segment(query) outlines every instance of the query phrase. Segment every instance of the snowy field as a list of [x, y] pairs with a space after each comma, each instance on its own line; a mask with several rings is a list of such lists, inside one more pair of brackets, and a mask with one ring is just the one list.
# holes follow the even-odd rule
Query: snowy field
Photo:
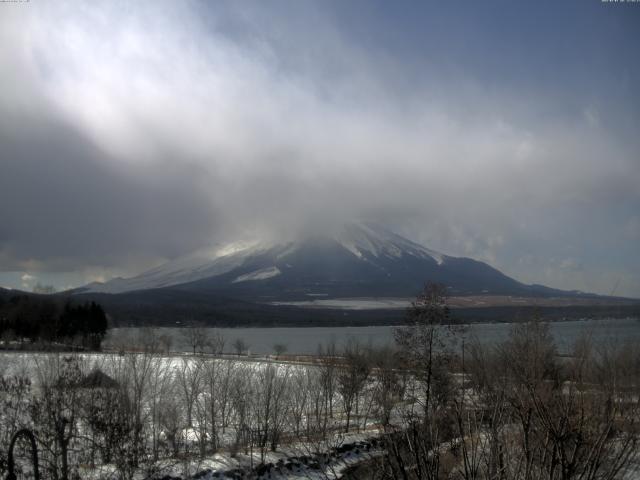
[[[264, 335], [277, 329], [193, 329], [125, 330], [141, 351], [125, 353], [57, 354], [13, 351], [0, 353], [0, 451], [8, 445], [10, 433], [24, 427], [37, 430], [44, 470], [59, 471], [63, 449], [69, 466], [82, 479], [235, 479], [340, 478], [345, 470], [367, 460], [379, 458], [383, 451], [379, 440], [383, 431], [407, 428], [407, 419], [426, 418], [421, 409], [426, 397], [420, 378], [391, 360], [395, 357], [388, 351], [359, 346], [349, 352], [341, 349], [315, 358], [287, 354], [235, 355], [227, 353], [241, 333], [250, 330]], [[438, 382], [443, 390], [441, 409], [448, 417], [464, 410], [465, 415], [482, 414], [494, 393], [485, 398], [482, 385], [504, 388], [503, 375], [512, 367], [511, 390], [503, 390], [501, 395], [516, 393], [510, 402], [489, 403], [490, 408], [505, 408], [504, 418], [516, 418], [523, 391], [518, 390], [522, 347], [517, 347], [510, 358], [475, 357], [477, 362], [489, 362], [474, 369], [471, 348], [466, 363], [468, 370], [442, 370]], [[593, 366], [585, 373], [606, 372], [583, 380], [565, 380], [553, 394], [565, 401], [598, 399], [579, 392], [608, 392], [610, 378], [615, 377], [613, 404], [638, 405], [637, 394], [620, 388], [624, 384], [634, 388], [633, 371], [618, 365], [636, 365], [637, 349], [610, 350], [611, 357], [593, 356]], [[577, 338], [580, 332], [592, 332], [596, 347], [629, 345], [638, 329], [637, 320], [568, 323], [551, 325], [556, 339], [566, 328]], [[453, 462], [454, 446], [476, 438], [480, 456], [487, 452], [485, 422], [464, 417], [472, 434], [451, 432], [437, 447]], [[190, 332], [192, 341], [216, 334], [227, 335], [223, 354], [186, 354]], [[518, 422], [504, 424], [500, 440], [511, 449]], [[485, 325], [494, 329], [492, 343], [507, 336], [505, 325]], [[181, 353], [169, 352], [161, 340], [167, 334], [184, 342], [170, 345]], [[637, 479], [637, 464], [617, 478]], [[599, 408], [606, 403], [599, 400], [588, 407], [608, 419]], [[286, 340], [278, 335], [263, 340], [265, 345]], [[563, 358], [559, 365], [571, 365], [575, 358]], [[544, 354], [545, 362], [558, 357]], [[535, 401], [547, 401], [544, 395]]]
[[[217, 359], [206, 356], [139, 354], [56, 354], [8, 352], [0, 354], [0, 379], [7, 379], [0, 389], [0, 405], [6, 407], [0, 415], [0, 448], [8, 443], [7, 433], [21, 426], [42, 429], [38, 422], [57, 413], [47, 409], [59, 408], [66, 418], [75, 418], [75, 427], [69, 431], [69, 459], [83, 478], [121, 478], [130, 451], [141, 450], [134, 478], [196, 478], [207, 479], [244, 478], [267, 479], [306, 478], [339, 478], [344, 469], [381, 453], [375, 439], [379, 432], [379, 421], [374, 403], [375, 381], [360, 385], [355, 414], [349, 405], [349, 420], [345, 419], [344, 399], [338, 392], [336, 367], [307, 366], [256, 361]], [[113, 433], [124, 432], [120, 440], [125, 450], [121, 451], [109, 442], [104, 425], [113, 425]], [[11, 397], [11, 379], [30, 379], [19, 399]], [[28, 394], [47, 399], [47, 391], [56, 399], [31, 405]], [[126, 409], [121, 404], [121, 392], [126, 396]], [[325, 389], [328, 373], [333, 384]], [[60, 384], [71, 385], [63, 391], [57, 390]], [[33, 408], [44, 409], [34, 418]], [[95, 379], [88, 386], [86, 378]]]

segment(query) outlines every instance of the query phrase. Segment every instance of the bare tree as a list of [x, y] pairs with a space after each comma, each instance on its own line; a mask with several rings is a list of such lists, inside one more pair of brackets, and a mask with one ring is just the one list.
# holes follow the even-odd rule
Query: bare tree
[[234, 342], [232, 346], [235, 351], [236, 355], [240, 356], [241, 355], [245, 353], [248, 349], [249, 348], [245, 341], [241, 338], [237, 338]]
[[182, 328], [181, 332], [183, 338], [187, 345], [191, 348], [194, 355], [197, 353], [203, 353], [207, 345], [208, 338], [206, 328], [199, 324], [194, 322], [190, 322]]
[[405, 389], [406, 376], [400, 368], [396, 353], [392, 348], [381, 348], [372, 353], [371, 357], [375, 371], [376, 381], [374, 386], [373, 399], [378, 409], [378, 415], [384, 428], [387, 429], [391, 423], [391, 415], [394, 408], [403, 397]]
[[[305, 435], [307, 439], [315, 438], [317, 437], [323, 439], [327, 438], [330, 417], [332, 417], [331, 403], [327, 398], [330, 394], [333, 395], [335, 378], [335, 367], [332, 360], [329, 366], [325, 358], [320, 367], [313, 369], [306, 369], [305, 376], [307, 386], [308, 398], [306, 405], [304, 416], [305, 420]], [[301, 404], [299, 400], [296, 404]]]
[[251, 409], [255, 398], [255, 394], [248, 370], [244, 366], [235, 370], [230, 387], [232, 409], [234, 414], [234, 423], [236, 434], [234, 442], [231, 446], [231, 452], [233, 456], [240, 448], [244, 448], [246, 453], [248, 453], [248, 448], [252, 446], [254, 438], [252, 434], [254, 427]]
[[153, 459], [157, 461], [160, 455], [160, 444], [161, 428], [159, 428], [160, 420], [160, 406], [162, 399], [173, 394], [173, 374], [170, 362], [163, 361], [162, 357], [157, 359], [152, 363], [149, 384], [148, 406], [150, 417], [150, 433], [152, 445]]
[[396, 341], [405, 361], [407, 366], [415, 372], [417, 381], [421, 385], [422, 391], [418, 401], [422, 404], [424, 417], [428, 418], [432, 406], [431, 402], [438, 386], [447, 387], [443, 385], [438, 385], [436, 380], [444, 380], [446, 375], [442, 374], [446, 369], [449, 358], [446, 354], [447, 338], [451, 336], [450, 322], [450, 313], [446, 301], [447, 297], [446, 288], [442, 285], [429, 283], [412, 304], [408, 311], [409, 326], [400, 328], [394, 331]]
[[211, 448], [213, 452], [217, 451], [219, 443], [219, 426], [223, 424], [223, 405], [227, 402], [228, 386], [225, 388], [223, 375], [224, 371], [220, 361], [215, 360], [211, 360], [204, 363], [204, 369], [203, 373], [205, 400], [206, 417], [209, 428], [209, 435]]
[[321, 344], [318, 348], [318, 356], [321, 367], [321, 379], [320, 379], [324, 395], [325, 406], [324, 410], [328, 412], [329, 417], [333, 419], [334, 413], [333, 408], [336, 389], [336, 376], [338, 361], [338, 355], [335, 341], [331, 341], [324, 349]]
[[40, 393], [34, 400], [32, 407], [32, 416], [36, 435], [39, 445], [42, 450], [45, 469], [50, 477], [56, 480], [68, 480], [71, 474], [70, 455], [73, 446], [72, 442], [78, 435], [78, 418], [80, 414], [80, 392], [78, 385], [82, 377], [81, 363], [77, 355], [68, 356], [50, 355], [42, 362], [38, 360], [36, 364]]
[[274, 354], [278, 357], [282, 356], [283, 354], [287, 352], [287, 347], [285, 344], [277, 343], [278, 344], [274, 344], [273, 348]]
[[230, 384], [233, 374], [234, 363], [230, 361], [223, 361], [214, 359], [202, 360], [201, 377], [201, 393], [196, 400], [198, 423], [198, 435], [200, 443], [200, 455], [204, 456], [207, 440], [213, 453], [218, 450], [221, 435], [220, 430], [224, 433], [224, 429], [228, 422]]
[[288, 393], [290, 406], [290, 414], [289, 418], [290, 428], [297, 437], [301, 436], [303, 424], [303, 419], [308, 418], [309, 408], [309, 403], [313, 401], [313, 396], [311, 383], [317, 381], [317, 375], [313, 375], [317, 371], [310, 369], [297, 369], [292, 372], [290, 379], [290, 389]]
[[446, 288], [441, 285], [429, 283], [408, 309], [408, 326], [396, 329], [394, 334], [405, 368], [412, 374], [407, 384], [407, 401], [402, 410], [398, 412], [402, 419], [402, 423], [397, 430], [391, 430], [384, 436], [388, 447], [388, 455], [381, 471], [390, 478], [437, 479], [448, 473], [448, 466], [444, 465], [441, 444], [452, 439], [453, 433], [450, 407], [453, 387], [449, 370], [451, 355], [447, 350], [449, 337], [451, 336], [449, 309], [446, 302]]
[[176, 372], [176, 377], [184, 403], [186, 412], [186, 427], [190, 428], [193, 427], [193, 412], [195, 401], [200, 394], [202, 389], [203, 363], [201, 360], [194, 360], [190, 358], [183, 357], [180, 364], [179, 371]]
[[138, 331], [137, 338], [137, 346], [139, 350], [152, 354], [154, 353], [158, 353], [163, 349], [162, 344], [158, 330], [154, 328], [148, 327], [143, 327]]
[[259, 371], [257, 377], [257, 387], [256, 396], [253, 400], [252, 404], [257, 428], [255, 428], [262, 462], [264, 461], [268, 439], [274, 426], [273, 423], [273, 411], [276, 407], [279, 387], [277, 367], [272, 364], [268, 364], [267, 366]]
[[291, 368], [288, 366], [282, 366], [276, 370], [276, 375], [274, 383], [274, 404], [271, 413], [271, 418], [270, 422], [271, 426], [269, 436], [270, 447], [272, 451], [276, 450], [280, 442], [281, 436], [285, 427], [287, 418], [290, 412], [290, 400], [287, 396], [289, 392], [289, 385]]
[[0, 446], [0, 479], [5, 477], [7, 466], [4, 460], [8, 457], [6, 449], [9, 445], [12, 435], [17, 431], [30, 425], [28, 418], [28, 414], [31, 407], [32, 395], [32, 386], [31, 379], [25, 375], [16, 374], [14, 375], [0, 375], [0, 413]]
[[464, 393], [455, 401], [462, 462], [459, 471], [461, 477], [467, 479], [483, 478], [539, 480], [602, 479], [618, 478], [636, 453], [638, 444], [638, 367], [634, 368], [640, 356], [632, 349], [602, 347], [598, 353], [587, 338], [577, 341], [572, 356], [559, 363], [548, 325], [534, 321], [515, 326], [506, 342], [496, 348], [476, 345], [471, 348], [472, 361], [469, 367], [471, 396]]
[[158, 407], [158, 427], [162, 430], [164, 443], [166, 442], [170, 455], [177, 457], [179, 453], [181, 445], [181, 437], [180, 433], [183, 424], [181, 419], [183, 418], [182, 406], [178, 399], [178, 395], [168, 395], [160, 400]]
[[207, 329], [206, 338], [206, 344], [209, 350], [212, 354], [217, 356], [222, 354], [224, 350], [225, 344], [225, 339], [222, 334], [218, 331], [214, 329]]
[[369, 376], [370, 370], [370, 363], [367, 354], [360, 345], [354, 342], [350, 342], [345, 349], [343, 363], [339, 368], [337, 377], [338, 391], [342, 398], [343, 407], [346, 418], [345, 432], [349, 431], [351, 418], [354, 410], [357, 412], [359, 396]]
[[216, 392], [220, 407], [220, 416], [222, 432], [224, 434], [231, 421], [232, 411], [230, 394], [234, 378], [237, 374], [238, 366], [235, 362], [227, 361], [223, 363], [221, 371], [221, 381], [219, 385], [219, 388]]
[[126, 478], [130, 478], [139, 467], [141, 460], [147, 459], [146, 454], [150, 411], [147, 407], [149, 403], [149, 383], [154, 372], [154, 365], [157, 357], [155, 353], [148, 351], [140, 354], [129, 354], [113, 358], [110, 365], [112, 374], [123, 390], [122, 400], [119, 405], [121, 422], [127, 424], [128, 435], [127, 442], [122, 442], [116, 453], [118, 455], [117, 464], [121, 475]]

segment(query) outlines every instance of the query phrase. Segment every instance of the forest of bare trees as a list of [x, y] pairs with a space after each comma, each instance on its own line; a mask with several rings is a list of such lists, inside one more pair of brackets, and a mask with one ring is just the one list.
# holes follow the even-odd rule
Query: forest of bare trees
[[636, 464], [640, 435], [640, 350], [633, 344], [593, 344], [587, 333], [577, 341], [568, 355], [559, 355], [548, 324], [534, 321], [513, 325], [508, 340], [494, 345], [483, 345], [476, 341], [466, 345], [455, 344], [456, 328], [443, 328], [449, 314], [443, 288], [432, 285], [415, 301], [410, 314], [413, 324], [397, 331], [397, 342], [405, 361], [401, 364], [411, 372], [410, 392], [405, 393], [403, 401], [411, 407], [401, 410], [396, 424], [385, 427], [385, 455], [352, 473], [352, 478], [403, 479], [496, 479], [551, 480], [636, 478], [640, 473]]
[[[82, 478], [161, 478], [169, 472], [188, 479], [202, 469], [215, 454], [246, 462], [245, 478], [258, 478], [258, 470], [273, 459], [272, 451], [314, 458], [313, 478], [414, 479], [614, 479], [635, 466], [639, 434], [640, 352], [632, 346], [593, 344], [587, 336], [578, 340], [569, 355], [559, 355], [547, 325], [536, 321], [514, 325], [507, 340], [499, 344], [461, 343], [460, 331], [450, 324], [443, 292], [431, 286], [414, 302], [407, 326], [397, 330], [395, 347], [375, 348], [351, 342], [321, 346], [313, 360], [305, 364], [282, 361], [258, 361], [222, 354], [225, 339], [196, 328], [184, 330], [193, 350], [190, 355], [167, 355], [166, 341], [153, 330], [144, 330], [137, 353], [105, 354], [62, 353], [3, 356], [0, 365], [0, 478], [7, 476], [7, 451], [13, 433], [24, 427], [32, 431], [37, 441], [42, 479], [67, 480]], [[340, 474], [335, 468], [335, 452], [355, 438], [379, 439], [379, 446], [370, 456]], [[27, 445], [19, 441], [16, 451], [16, 470], [26, 475], [30, 469]], [[230, 347], [241, 352], [246, 345]]]

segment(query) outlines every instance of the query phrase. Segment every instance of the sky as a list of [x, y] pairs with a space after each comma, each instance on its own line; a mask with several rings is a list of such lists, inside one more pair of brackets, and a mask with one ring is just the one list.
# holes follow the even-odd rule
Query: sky
[[129, 276], [196, 250], [248, 237], [286, 238], [320, 226], [356, 220], [375, 221], [436, 251], [483, 260], [522, 282], [640, 298], [640, 2], [564, 1], [290, 1], [74, 1], [0, 2], [0, 286], [30, 290], [46, 284], [62, 289], [119, 276]]

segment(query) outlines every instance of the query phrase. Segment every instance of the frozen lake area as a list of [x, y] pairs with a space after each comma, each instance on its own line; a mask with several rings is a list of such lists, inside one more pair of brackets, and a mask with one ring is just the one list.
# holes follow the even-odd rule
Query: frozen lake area
[[[211, 329], [223, 335], [226, 344], [225, 351], [232, 351], [232, 343], [237, 339], [242, 339], [248, 346], [251, 354], [272, 354], [276, 344], [285, 345], [289, 354], [315, 354], [319, 345], [327, 345], [334, 342], [339, 347], [353, 340], [376, 346], [388, 345], [393, 343], [394, 326], [369, 326], [367, 327], [320, 327], [220, 328]], [[556, 340], [560, 353], [567, 353], [575, 341], [583, 334], [591, 335], [595, 343], [612, 342], [635, 342], [640, 344], [640, 320], [635, 318], [568, 321], [551, 322], [551, 330]], [[476, 339], [483, 343], [500, 342], [508, 336], [512, 323], [483, 323], [468, 325], [466, 332], [462, 335], [466, 342]], [[187, 341], [180, 328], [158, 328], [159, 334], [169, 335], [172, 339], [171, 351], [189, 351]], [[106, 345], [117, 343], [121, 339], [134, 339], [142, 333], [140, 328], [117, 328], [109, 331]]]

